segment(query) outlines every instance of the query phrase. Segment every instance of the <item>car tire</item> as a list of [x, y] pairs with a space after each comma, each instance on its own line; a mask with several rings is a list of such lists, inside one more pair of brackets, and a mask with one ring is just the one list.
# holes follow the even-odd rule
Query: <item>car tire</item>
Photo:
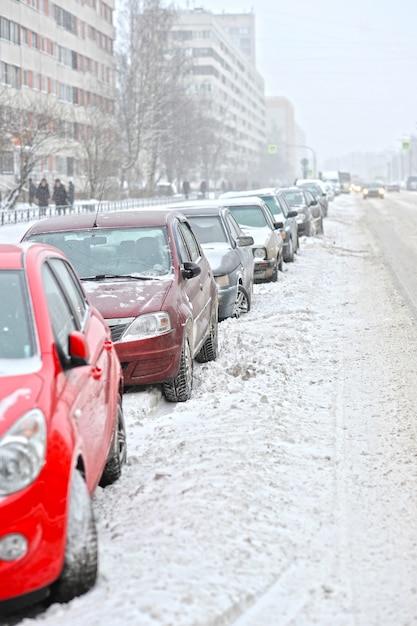
[[293, 262], [294, 260], [294, 244], [292, 238], [293, 237], [290, 237], [289, 246], [289, 251], [286, 256], [284, 260], [286, 261], [284, 262]]
[[196, 362], [203, 363], [216, 360], [218, 353], [218, 316], [217, 305], [213, 310], [211, 319], [210, 332], [201, 349], [196, 356]]
[[233, 312], [232, 317], [239, 318], [241, 314], [245, 314], [245, 313], [249, 312], [251, 304], [249, 295], [240, 283], [237, 288], [236, 300], [235, 300]]
[[122, 471], [122, 467], [126, 461], [127, 454], [126, 439], [126, 432], [121, 397], [119, 396], [117, 408], [117, 421], [113, 449], [111, 455], [107, 460], [99, 485], [104, 487], [113, 483], [120, 478]]
[[98, 562], [98, 549], [97, 534], [91, 498], [84, 479], [80, 471], [76, 469], [73, 473], [70, 489], [67, 530], [67, 536], [63, 569], [59, 578], [51, 587], [51, 594], [50, 598], [52, 602], [67, 602], [89, 591], [95, 584], [97, 578]]
[[177, 376], [171, 381], [162, 384], [162, 390], [167, 401], [174, 402], [185, 402], [191, 397], [193, 382], [193, 360], [188, 338], [185, 334], [184, 336], [181, 354], [179, 370]]

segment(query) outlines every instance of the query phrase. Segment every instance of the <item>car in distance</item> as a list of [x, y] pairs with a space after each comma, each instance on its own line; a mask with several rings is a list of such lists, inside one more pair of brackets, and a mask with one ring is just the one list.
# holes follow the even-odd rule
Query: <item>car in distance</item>
[[282, 188], [281, 192], [285, 197], [289, 205], [297, 210], [297, 218], [298, 232], [299, 236], [312, 236], [316, 234], [323, 234], [323, 215], [321, 206], [319, 202], [307, 188], [294, 186], [292, 187]]
[[406, 185], [406, 189], [414, 191], [417, 190], [417, 176], [413, 175], [411, 175], [407, 178]]
[[298, 179], [296, 182], [296, 186], [302, 187], [308, 189], [320, 203], [322, 208], [323, 217], [326, 217], [328, 214], [328, 206], [329, 202], [325, 185], [322, 180], [316, 179]]
[[385, 197], [385, 189], [382, 183], [376, 182], [372, 182], [363, 185], [362, 190], [363, 198], [366, 199], [372, 197], [376, 197], [382, 199]]
[[223, 320], [228, 317], [239, 317], [250, 310], [253, 290], [254, 272], [254, 265], [252, 247], [254, 242], [253, 237], [244, 234], [229, 209], [220, 206], [216, 203], [211, 203], [197, 201], [172, 206], [183, 213], [190, 223], [209, 261], [218, 287], [219, 309], [219, 320]]
[[252, 247], [254, 262], [254, 282], [276, 282], [278, 278], [278, 273], [283, 267], [283, 240], [281, 234], [284, 222], [274, 222], [270, 210], [263, 200], [255, 195], [251, 197], [219, 198], [221, 205], [228, 208], [242, 229], [244, 233], [253, 237], [254, 243]]
[[281, 236], [283, 240], [283, 259], [286, 263], [294, 261], [294, 256], [299, 250], [298, 232], [297, 221], [296, 222], [297, 211], [291, 208], [280, 194], [278, 189], [274, 187], [253, 189], [236, 192], [226, 192], [219, 197], [220, 200], [232, 197], [246, 197], [255, 196], [261, 198], [269, 208], [274, 222], [282, 222]]
[[95, 584], [97, 572], [97, 538], [91, 499], [98, 484], [105, 486], [119, 478], [126, 455], [126, 444], [122, 402], [122, 371], [111, 338], [109, 329], [101, 315], [88, 299], [72, 266], [57, 249], [39, 244], [5, 244], [0, 244], [0, 291], [2, 297], [0, 308], [0, 613], [14, 611], [49, 597], [53, 601], [67, 601], [89, 590]]
[[122, 367], [125, 387], [159, 384], [166, 399], [173, 402], [183, 402], [191, 397], [193, 377], [193, 361], [205, 362], [216, 359], [218, 347], [218, 299], [217, 288], [210, 265], [185, 216], [176, 211], [161, 207], [149, 209], [138, 209], [52, 218], [37, 222], [25, 234], [23, 238], [49, 243], [66, 252], [82, 280], [85, 289], [109, 325]]
[[385, 184], [385, 190], [388, 192], [400, 192], [401, 188], [400, 182], [396, 181], [391, 181]]

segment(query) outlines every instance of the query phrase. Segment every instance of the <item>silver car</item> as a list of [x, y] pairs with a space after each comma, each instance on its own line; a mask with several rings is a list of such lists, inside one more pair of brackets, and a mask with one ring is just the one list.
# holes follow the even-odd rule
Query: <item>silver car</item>
[[283, 222], [275, 222], [268, 207], [264, 201], [257, 197], [249, 197], [229, 198], [223, 197], [218, 200], [224, 206], [228, 208], [245, 233], [253, 237], [254, 243], [252, 247], [254, 259], [254, 272], [255, 282], [274, 282], [278, 280], [278, 271], [283, 269], [283, 251], [284, 245], [281, 233]]

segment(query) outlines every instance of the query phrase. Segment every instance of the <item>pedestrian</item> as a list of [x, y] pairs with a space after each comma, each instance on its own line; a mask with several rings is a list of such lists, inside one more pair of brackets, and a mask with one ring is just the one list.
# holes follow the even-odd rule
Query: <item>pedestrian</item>
[[205, 198], [206, 194], [207, 188], [206, 182], [203, 180], [200, 185], [200, 190], [202, 198]]
[[36, 197], [38, 201], [39, 211], [39, 216], [43, 216], [46, 214], [46, 210], [49, 205], [50, 193], [48, 184], [46, 178], [42, 178], [38, 186], [36, 193]]
[[35, 200], [36, 196], [37, 189], [35, 184], [33, 183], [32, 178], [29, 178], [28, 193], [29, 204], [31, 207]]
[[183, 192], [186, 200], [187, 199], [189, 198], [190, 188], [190, 183], [186, 180], [184, 181], [183, 182]]
[[65, 212], [65, 207], [68, 206], [68, 200], [67, 193], [65, 187], [61, 182], [58, 177], [55, 181], [53, 196], [53, 201], [55, 204], [58, 215]]
[[73, 207], [74, 201], [74, 197], [75, 191], [74, 184], [72, 179], [71, 178], [69, 183], [68, 190], [68, 204], [69, 204], [72, 209]]

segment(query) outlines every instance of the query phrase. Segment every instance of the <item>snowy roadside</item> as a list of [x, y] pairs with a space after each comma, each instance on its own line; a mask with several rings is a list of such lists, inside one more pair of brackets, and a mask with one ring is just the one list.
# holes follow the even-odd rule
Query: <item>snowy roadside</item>
[[[99, 531], [100, 575], [96, 588], [65, 606], [55, 605], [33, 619], [23, 618], [22, 625], [179, 626], [294, 626], [325, 625], [396, 626], [417, 623], [417, 599], [407, 578], [417, 563], [411, 512], [417, 508], [413, 489], [416, 473], [413, 445], [405, 452], [408, 462], [393, 469], [392, 479], [380, 488], [375, 481], [384, 474], [384, 454], [391, 444], [392, 459], [401, 458], [412, 425], [391, 443], [387, 435], [396, 427], [386, 416], [405, 402], [410, 410], [413, 402], [398, 379], [396, 387], [381, 397], [393, 353], [402, 367], [398, 346], [403, 347], [405, 363], [416, 341], [406, 310], [388, 301], [389, 285], [366, 233], [358, 231], [360, 210], [354, 198], [340, 196], [331, 204], [323, 237], [303, 240], [300, 257], [287, 267], [277, 284], [255, 285], [252, 312], [238, 320], [227, 320], [220, 325], [221, 354], [215, 363], [196, 365], [194, 394], [188, 403], [173, 405], [165, 402], [157, 388], [125, 395], [125, 411], [128, 428], [129, 462], [119, 483], [97, 492], [95, 506]], [[404, 516], [396, 515], [394, 527], [384, 511], [388, 503], [394, 512], [400, 484], [406, 489], [407, 505]], [[389, 345], [378, 337], [377, 328], [399, 326], [405, 334]], [[381, 348], [388, 359], [375, 379]], [[370, 494], [378, 494], [382, 501], [366, 507]], [[378, 456], [373, 455], [372, 445], [380, 433]], [[396, 530], [406, 530], [406, 538], [397, 543]], [[378, 423], [378, 430], [368, 438], [372, 422]], [[378, 467], [375, 478], [368, 478], [371, 467]]]

